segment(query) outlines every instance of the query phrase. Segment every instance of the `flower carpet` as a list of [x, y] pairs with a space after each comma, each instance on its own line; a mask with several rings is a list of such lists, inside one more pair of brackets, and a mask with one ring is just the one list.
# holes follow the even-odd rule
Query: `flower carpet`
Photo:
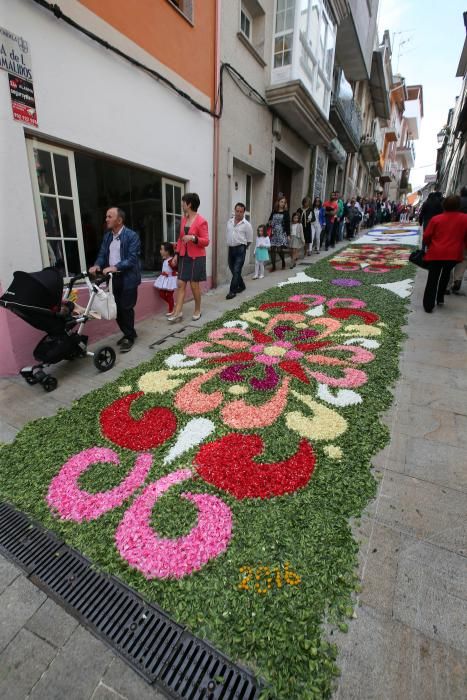
[[236, 661], [248, 666], [265, 684], [264, 698], [329, 698], [338, 669], [336, 647], [323, 632], [323, 625], [346, 632], [348, 618], [354, 616], [355, 569], [358, 546], [351, 534], [350, 518], [359, 516], [376, 489], [369, 461], [386, 443], [389, 435], [377, 416], [392, 403], [391, 387], [398, 375], [398, 355], [413, 269], [400, 245], [386, 255], [402, 264], [384, 264], [369, 274], [360, 262], [379, 252], [361, 247], [349, 278], [339, 261], [355, 254], [351, 247], [330, 261], [324, 259], [302, 273], [210, 323], [183, 341], [79, 400], [70, 409], [29, 424], [0, 453], [0, 497], [40, 520], [106, 571], [116, 575]]

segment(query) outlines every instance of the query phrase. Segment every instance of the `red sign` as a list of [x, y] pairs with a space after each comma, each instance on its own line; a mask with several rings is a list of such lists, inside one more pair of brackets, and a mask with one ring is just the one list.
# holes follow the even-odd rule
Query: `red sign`
[[9, 84], [13, 115], [14, 119], [21, 121], [29, 125], [38, 126], [37, 114], [36, 110], [33, 86], [32, 82], [18, 77], [9, 73]]

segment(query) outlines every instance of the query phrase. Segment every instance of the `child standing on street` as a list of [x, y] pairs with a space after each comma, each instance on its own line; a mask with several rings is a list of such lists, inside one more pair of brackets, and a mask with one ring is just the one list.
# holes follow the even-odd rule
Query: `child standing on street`
[[160, 297], [168, 303], [168, 312], [165, 316], [170, 316], [174, 308], [174, 291], [177, 287], [177, 269], [176, 260], [174, 257], [174, 248], [171, 243], [163, 242], [160, 248], [160, 252], [163, 262], [161, 275], [157, 277], [154, 283], [154, 287], [158, 289]]
[[254, 250], [255, 258], [255, 274], [252, 279], [260, 279], [264, 278], [264, 263], [269, 260], [270, 237], [267, 234], [267, 227], [263, 225], [259, 225], [257, 231], [257, 237], [255, 251]]
[[300, 214], [296, 211], [292, 217], [291, 233], [289, 247], [290, 245], [291, 259], [292, 259], [291, 270], [295, 267], [299, 255], [299, 251], [304, 248], [305, 242], [303, 227], [300, 221]]

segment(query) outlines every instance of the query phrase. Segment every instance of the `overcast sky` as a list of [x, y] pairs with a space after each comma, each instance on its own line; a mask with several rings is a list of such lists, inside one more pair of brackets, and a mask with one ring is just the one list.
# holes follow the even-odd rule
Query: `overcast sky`
[[435, 173], [435, 167], [437, 143], [436, 134], [446, 122], [448, 110], [455, 104], [455, 99], [460, 93], [463, 79], [455, 77], [466, 34], [463, 22], [463, 11], [467, 10], [467, 2], [463, 0], [380, 0], [378, 26], [381, 39], [384, 30], [389, 29], [391, 33], [393, 73], [400, 72], [406, 79], [407, 84], [423, 84], [424, 116], [419, 140], [415, 142], [416, 156], [415, 167], [412, 171], [410, 181], [415, 189], [423, 185], [425, 175]]

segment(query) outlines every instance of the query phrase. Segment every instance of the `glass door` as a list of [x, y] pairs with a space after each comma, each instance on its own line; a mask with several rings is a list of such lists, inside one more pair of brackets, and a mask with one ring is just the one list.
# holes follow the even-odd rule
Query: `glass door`
[[181, 200], [184, 193], [184, 185], [180, 182], [162, 178], [162, 185], [163, 219], [163, 224], [164, 240], [168, 242], [175, 243], [178, 239], [182, 215], [182, 204]]
[[39, 231], [43, 265], [58, 268], [66, 279], [86, 269], [74, 158], [73, 152], [28, 138], [27, 145], [34, 200]]

